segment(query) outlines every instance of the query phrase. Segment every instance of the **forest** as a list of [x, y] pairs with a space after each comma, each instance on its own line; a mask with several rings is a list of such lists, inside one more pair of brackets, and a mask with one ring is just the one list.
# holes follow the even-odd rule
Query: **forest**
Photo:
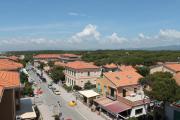
[[13, 55], [22, 55], [31, 56], [38, 54], [53, 54], [70, 53], [82, 55], [82, 60], [90, 62], [94, 62], [97, 65], [102, 65], [108, 63], [124, 64], [129, 65], [143, 65], [150, 66], [156, 64], [156, 62], [175, 62], [180, 61], [180, 51], [155, 51], [137, 50], [105, 50], [87, 51], [71, 51], [53, 50], [46, 50], [42, 51], [16, 51], [6, 52], [6, 54]]

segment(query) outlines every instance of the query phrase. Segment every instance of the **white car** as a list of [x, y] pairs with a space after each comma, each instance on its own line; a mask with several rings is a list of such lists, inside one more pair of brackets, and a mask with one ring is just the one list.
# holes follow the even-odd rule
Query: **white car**
[[59, 90], [54, 90], [54, 92], [53, 90], [54, 94], [59, 95], [61, 94]]

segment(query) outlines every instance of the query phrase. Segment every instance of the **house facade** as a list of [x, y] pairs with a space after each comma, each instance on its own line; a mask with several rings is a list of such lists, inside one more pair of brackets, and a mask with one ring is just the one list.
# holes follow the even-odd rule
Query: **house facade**
[[96, 84], [96, 79], [100, 77], [101, 73], [101, 71], [99, 67], [94, 65], [95, 64], [85, 62], [83, 61], [77, 61], [73, 62], [70, 62], [66, 64], [64, 72], [65, 76], [66, 84], [68, 86], [72, 86], [76, 85], [81, 87], [83, 88], [85, 83], [89, 82], [88, 81], [92, 83], [92, 84]]
[[96, 85], [97, 91], [103, 95], [103, 97], [95, 100], [95, 104], [100, 111], [104, 111], [113, 117], [113, 118], [118, 119], [127, 119], [130, 117], [138, 117], [147, 113], [147, 111], [146, 111], [150, 104], [150, 101], [148, 97], [144, 95], [144, 93], [141, 86], [138, 84], [138, 80], [143, 77], [141, 75], [134, 71], [119, 71], [117, 72], [108, 72], [103, 74], [103, 78], [98, 79]]

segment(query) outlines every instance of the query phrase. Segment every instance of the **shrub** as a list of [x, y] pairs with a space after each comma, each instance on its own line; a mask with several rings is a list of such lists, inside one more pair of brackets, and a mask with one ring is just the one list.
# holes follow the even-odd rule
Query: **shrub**
[[73, 89], [77, 91], [81, 90], [83, 89], [79, 86], [75, 85], [74, 87], [73, 85]]

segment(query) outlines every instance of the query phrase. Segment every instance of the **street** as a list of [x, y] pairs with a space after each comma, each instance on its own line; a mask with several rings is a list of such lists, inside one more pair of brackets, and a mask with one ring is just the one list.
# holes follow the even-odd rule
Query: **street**
[[[66, 118], [64, 119], [70, 118], [74, 120], [87, 120], [86, 118], [76, 111], [75, 112], [74, 108], [68, 106], [67, 102], [59, 95], [55, 95], [47, 86], [47, 83], [42, 83], [38, 82], [41, 81], [39, 77], [32, 71], [29, 71], [29, 77], [33, 79], [34, 81], [38, 83], [38, 86], [42, 89], [43, 93], [41, 96], [41, 98], [43, 102], [43, 104], [47, 105], [49, 109], [52, 113], [54, 112], [53, 107], [54, 106], [58, 106], [58, 111], [56, 112], [60, 111], [62, 114], [62, 118]], [[61, 107], [58, 105], [58, 101], [60, 101]], [[47, 118], [42, 118], [45, 119]]]

